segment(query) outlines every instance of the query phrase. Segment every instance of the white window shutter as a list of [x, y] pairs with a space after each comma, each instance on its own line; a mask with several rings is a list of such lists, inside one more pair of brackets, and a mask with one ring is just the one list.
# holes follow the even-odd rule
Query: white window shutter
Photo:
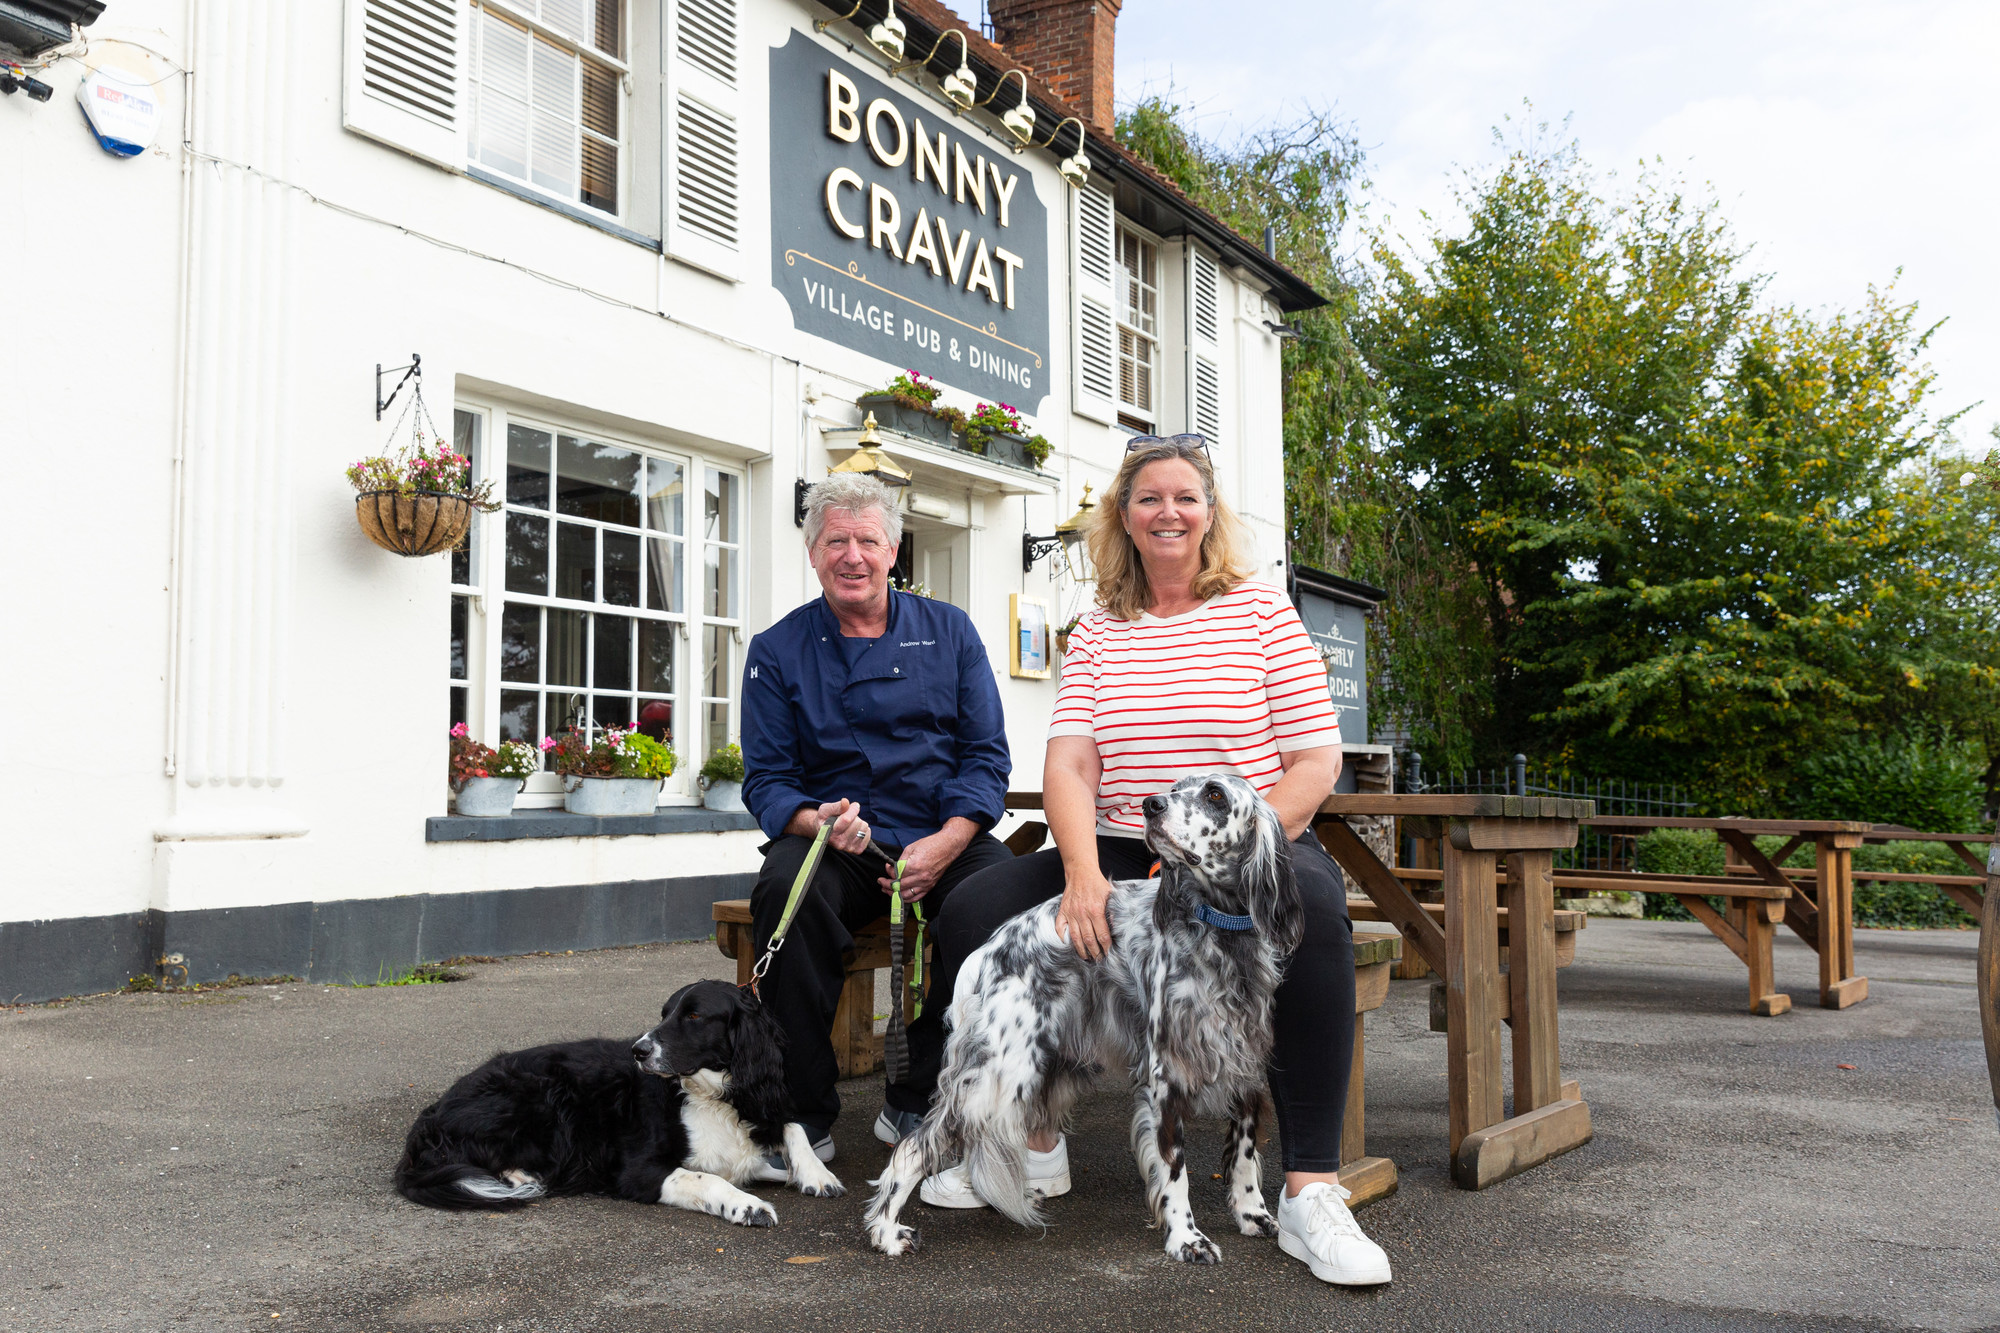
[[1190, 428], [1218, 444], [1221, 440], [1222, 399], [1219, 351], [1219, 273], [1216, 261], [1191, 242], [1187, 247], [1188, 339], [1188, 361], [1185, 378], [1188, 396], [1186, 416]]
[[343, 126], [455, 172], [464, 170], [467, 160], [469, 36], [471, 16], [467, 0], [347, 0], [345, 14], [343, 85]]
[[1073, 406], [1078, 415], [1113, 424], [1117, 418], [1115, 291], [1116, 237], [1114, 204], [1111, 194], [1092, 183], [1070, 191], [1073, 198], [1071, 276], [1076, 305], [1073, 348]]
[[666, 250], [673, 256], [727, 278], [741, 279], [743, 237], [740, 0], [672, 0], [669, 7], [668, 124], [664, 137], [666, 197]]

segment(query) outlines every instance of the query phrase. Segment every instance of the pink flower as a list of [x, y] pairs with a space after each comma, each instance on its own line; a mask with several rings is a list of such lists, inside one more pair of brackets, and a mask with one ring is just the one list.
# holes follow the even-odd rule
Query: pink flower
[[545, 752], [555, 749], [559, 743], [552, 737], [543, 737], [539, 743], [539, 748]]
[[450, 733], [453, 737], [464, 738], [469, 735], [469, 730], [466, 723], [461, 722], [452, 727]]

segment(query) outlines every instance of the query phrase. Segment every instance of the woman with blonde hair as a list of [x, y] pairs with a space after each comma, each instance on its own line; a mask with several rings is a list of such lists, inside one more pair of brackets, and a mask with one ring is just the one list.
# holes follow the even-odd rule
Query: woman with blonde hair
[[[1293, 868], [1305, 907], [1306, 929], [1277, 993], [1269, 1082], [1279, 1123], [1286, 1181], [1278, 1212], [1279, 1244], [1324, 1281], [1356, 1286], [1390, 1281], [1388, 1258], [1353, 1221], [1337, 1174], [1354, 1030], [1353, 945], [1341, 872], [1310, 832], [1311, 819], [1339, 776], [1341, 737], [1322, 662], [1283, 591], [1250, 580], [1241, 524], [1219, 496], [1205, 439], [1184, 436], [1134, 438], [1089, 536], [1098, 607], [1079, 620], [1065, 654], [1044, 766], [1044, 810], [1057, 846], [982, 870], [965, 881], [935, 922], [938, 967], [932, 994], [951, 995], [958, 968], [1004, 921], [1060, 894], [1059, 928], [1084, 959], [1099, 959], [1111, 943], [1105, 908], [1115, 879], [1144, 879], [1151, 869], [1140, 802], [1191, 773], [1224, 772], [1249, 781], [1279, 814], [1293, 843]], [[1030, 1144], [1029, 1185], [1046, 1197], [1070, 1188], [1066, 1145], [1059, 1134]], [[983, 1207], [961, 1167], [925, 1180], [920, 1197], [937, 1207]]]

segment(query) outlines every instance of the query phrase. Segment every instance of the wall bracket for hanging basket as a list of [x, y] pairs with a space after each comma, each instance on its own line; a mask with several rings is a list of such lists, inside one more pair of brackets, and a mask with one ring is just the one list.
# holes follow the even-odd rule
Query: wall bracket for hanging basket
[[472, 522], [473, 506], [469, 496], [459, 493], [420, 490], [410, 494], [384, 490], [360, 493], [356, 498], [356, 517], [365, 535], [379, 547], [408, 557], [426, 556], [452, 549], [466, 536]]
[[[392, 405], [404, 384], [414, 377], [421, 382], [421, 354], [412, 353], [412, 362], [405, 366], [389, 368], [386, 372], [379, 362], [376, 367], [375, 398], [375, 419], [381, 421], [388, 406]], [[382, 382], [385, 374], [394, 374], [400, 371], [404, 372], [402, 377], [391, 390], [386, 400], [382, 395]]]

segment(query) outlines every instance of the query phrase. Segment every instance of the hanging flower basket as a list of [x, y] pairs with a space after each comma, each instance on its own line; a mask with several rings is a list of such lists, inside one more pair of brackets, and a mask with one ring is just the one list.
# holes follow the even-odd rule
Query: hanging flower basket
[[456, 547], [469, 531], [474, 509], [472, 497], [464, 493], [424, 490], [405, 493], [388, 489], [362, 492], [356, 498], [356, 517], [365, 535], [378, 546], [401, 555], [413, 557], [429, 556]]
[[[419, 381], [389, 435], [390, 451], [356, 460], [345, 472], [357, 493], [356, 516], [363, 533], [377, 546], [407, 557], [422, 557], [457, 548], [469, 532], [474, 511], [489, 513], [499, 510], [491, 479], [474, 481], [470, 459], [445, 440], [429, 417]], [[406, 419], [412, 423], [407, 443], [396, 448]]]

